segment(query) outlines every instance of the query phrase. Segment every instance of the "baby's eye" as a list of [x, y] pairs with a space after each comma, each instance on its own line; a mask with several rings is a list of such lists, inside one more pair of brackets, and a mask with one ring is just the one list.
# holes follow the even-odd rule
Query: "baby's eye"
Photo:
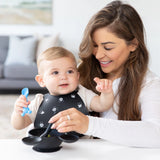
[[68, 70], [67, 73], [70, 74], [74, 73], [74, 71], [72, 70]]
[[55, 71], [51, 74], [56, 75], [60, 72], [56, 71]]

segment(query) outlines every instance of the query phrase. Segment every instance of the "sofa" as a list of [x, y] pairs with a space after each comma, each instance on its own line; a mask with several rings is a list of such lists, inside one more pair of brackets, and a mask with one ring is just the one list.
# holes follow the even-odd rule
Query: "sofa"
[[3, 90], [19, 90], [25, 87], [26, 87], [32, 90], [43, 90], [34, 79], [37, 72], [36, 60], [39, 53], [50, 47], [59, 45], [58, 44], [58, 33], [57, 35], [37, 37], [38, 36], [11, 36], [7, 35], [3, 36], [0, 36], [0, 91]]

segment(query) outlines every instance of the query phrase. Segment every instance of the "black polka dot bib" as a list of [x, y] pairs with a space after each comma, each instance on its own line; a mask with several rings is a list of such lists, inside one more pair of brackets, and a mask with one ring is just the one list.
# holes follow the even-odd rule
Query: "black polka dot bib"
[[36, 128], [46, 128], [48, 126], [48, 122], [50, 118], [59, 112], [70, 108], [75, 108], [81, 112], [87, 115], [89, 114], [88, 110], [85, 105], [81, 98], [77, 93], [77, 91], [75, 91], [69, 94], [56, 96], [48, 94], [45, 94], [43, 98], [44, 98], [39, 108], [35, 119], [34, 126]]

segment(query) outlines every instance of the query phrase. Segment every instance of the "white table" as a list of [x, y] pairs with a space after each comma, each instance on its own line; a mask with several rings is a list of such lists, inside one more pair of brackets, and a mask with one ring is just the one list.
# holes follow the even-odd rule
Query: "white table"
[[0, 142], [0, 152], [1, 160], [160, 160], [160, 148], [155, 149], [141, 148], [135, 148], [118, 145], [102, 140], [98, 139], [81, 139], [78, 141], [74, 143], [62, 143], [61, 146], [63, 146], [60, 150], [56, 152], [46, 153], [37, 152], [32, 149], [32, 146], [25, 145], [20, 139], [1, 139]]

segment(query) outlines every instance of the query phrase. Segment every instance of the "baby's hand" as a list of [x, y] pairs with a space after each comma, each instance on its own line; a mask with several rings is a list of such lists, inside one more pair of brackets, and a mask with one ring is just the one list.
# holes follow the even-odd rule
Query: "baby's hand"
[[28, 107], [28, 106], [30, 103], [30, 101], [27, 101], [25, 96], [24, 95], [20, 95], [18, 99], [16, 101], [14, 107], [14, 111], [19, 114], [22, 114], [23, 110], [23, 107]]
[[95, 79], [94, 77], [94, 80], [97, 84], [96, 89], [98, 92], [107, 93], [113, 92], [112, 91], [112, 81], [107, 79], [99, 79], [97, 76]]

